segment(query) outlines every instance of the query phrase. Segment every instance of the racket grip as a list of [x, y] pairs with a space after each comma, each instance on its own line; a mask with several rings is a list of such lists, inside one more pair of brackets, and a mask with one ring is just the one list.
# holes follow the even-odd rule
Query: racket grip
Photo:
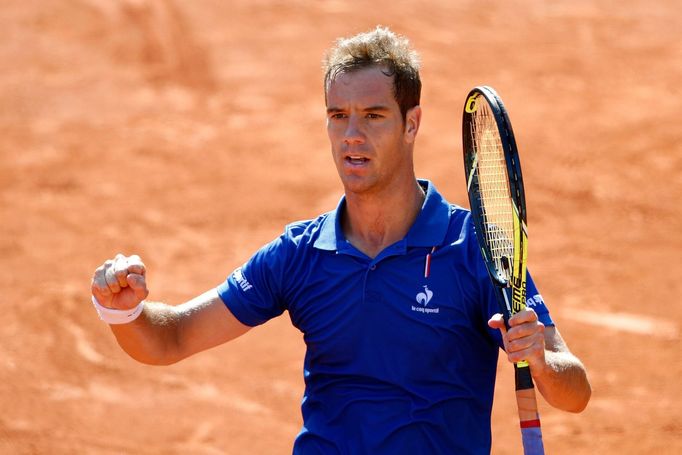
[[524, 455], [544, 455], [544, 444], [543, 444], [541, 431], [539, 426], [537, 427], [530, 427], [521, 429], [522, 437], [522, 446], [523, 444]]
[[524, 450], [524, 455], [544, 455], [544, 448], [535, 392], [535, 390], [529, 366], [526, 364], [514, 364], [515, 372], [516, 395], [522, 438], [522, 442]]

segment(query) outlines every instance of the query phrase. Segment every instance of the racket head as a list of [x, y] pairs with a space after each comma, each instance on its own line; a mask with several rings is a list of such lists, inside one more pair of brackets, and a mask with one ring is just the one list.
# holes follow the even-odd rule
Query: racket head
[[[511, 287], [523, 293], [514, 299], [525, 303], [525, 267], [527, 252], [526, 206], [520, 160], [510, 120], [502, 100], [490, 86], [478, 86], [469, 92], [464, 108], [462, 128], [464, 161], [471, 212], [481, 253], [493, 283], [500, 287]], [[519, 310], [517, 303], [515, 312]]]

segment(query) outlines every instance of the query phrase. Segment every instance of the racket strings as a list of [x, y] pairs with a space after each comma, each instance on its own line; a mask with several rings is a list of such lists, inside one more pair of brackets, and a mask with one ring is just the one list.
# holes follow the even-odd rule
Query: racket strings
[[508, 176], [504, 154], [496, 123], [487, 103], [480, 99], [478, 108], [474, 115], [471, 124], [471, 134], [477, 158], [475, 173], [478, 181], [485, 237], [498, 273], [505, 281], [511, 277], [511, 267], [510, 260], [513, 256], [513, 243], [514, 233], [513, 210], [509, 189]]

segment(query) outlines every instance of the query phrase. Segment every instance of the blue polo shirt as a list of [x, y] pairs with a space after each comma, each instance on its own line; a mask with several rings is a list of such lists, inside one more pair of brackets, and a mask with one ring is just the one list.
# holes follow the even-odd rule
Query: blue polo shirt
[[[373, 260], [345, 240], [339, 219], [346, 202], [342, 198], [336, 210], [307, 221], [289, 224], [281, 236], [263, 247], [218, 288], [219, 295], [238, 320], [252, 327], [288, 311], [293, 324], [303, 333], [307, 349], [304, 362], [305, 393], [302, 403], [303, 427], [294, 444], [293, 454], [489, 454], [491, 445], [490, 420], [499, 347], [502, 343], [499, 332], [488, 327], [487, 322], [499, 307], [477, 245], [469, 211], [448, 203], [429, 181], [419, 181], [426, 189], [426, 198], [421, 211], [405, 238], [386, 248]], [[554, 324], [530, 276], [527, 285], [528, 303], [546, 326]]]

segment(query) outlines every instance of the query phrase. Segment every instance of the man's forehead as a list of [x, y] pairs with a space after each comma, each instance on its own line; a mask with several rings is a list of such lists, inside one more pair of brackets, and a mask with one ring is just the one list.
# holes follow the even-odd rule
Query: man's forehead
[[383, 100], [388, 97], [393, 99], [393, 76], [384, 68], [376, 65], [369, 67], [341, 72], [331, 79], [327, 88], [327, 93], [328, 101], [331, 102], [335, 99], [343, 100], [350, 98], [354, 99], [361, 98], [369, 100], [374, 99], [378, 101]]
[[393, 74], [385, 65], [377, 64], [373, 64], [367, 66], [343, 68], [333, 74], [329, 81], [329, 85], [339, 82], [347, 84], [356, 79], [375, 79], [382, 82], [392, 84], [393, 82]]

